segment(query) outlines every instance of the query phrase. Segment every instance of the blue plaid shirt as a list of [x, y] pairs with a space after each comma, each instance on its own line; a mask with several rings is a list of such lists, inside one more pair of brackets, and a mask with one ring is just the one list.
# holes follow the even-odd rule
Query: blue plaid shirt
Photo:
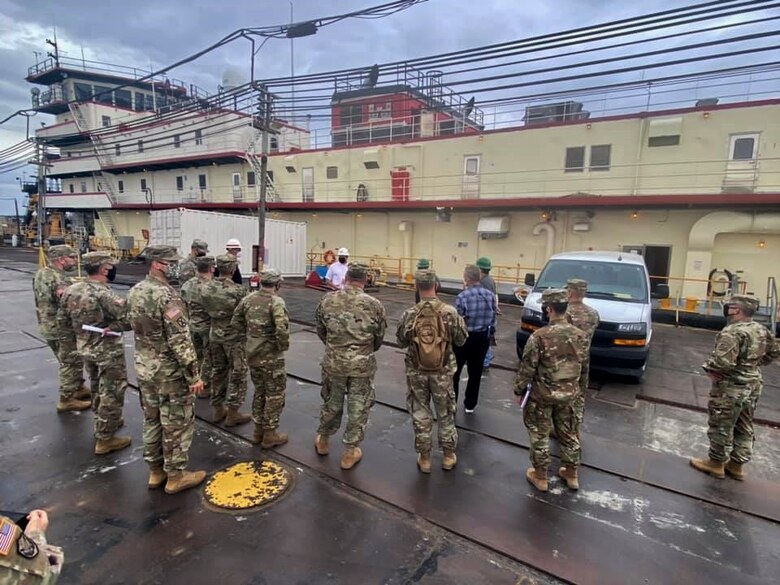
[[487, 330], [490, 327], [495, 327], [496, 321], [496, 295], [479, 284], [476, 284], [458, 294], [455, 302], [455, 306], [459, 314], [464, 318], [469, 332], [479, 332]]

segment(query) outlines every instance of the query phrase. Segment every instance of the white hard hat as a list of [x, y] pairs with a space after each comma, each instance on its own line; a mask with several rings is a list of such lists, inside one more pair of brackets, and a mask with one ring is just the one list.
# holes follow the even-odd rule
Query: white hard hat
[[241, 249], [242, 248], [241, 244], [239, 240], [235, 238], [231, 238], [226, 242], [225, 247], [228, 249], [233, 248], [237, 248]]
[[338, 256], [349, 256], [349, 250], [346, 248], [340, 248], [338, 251]]

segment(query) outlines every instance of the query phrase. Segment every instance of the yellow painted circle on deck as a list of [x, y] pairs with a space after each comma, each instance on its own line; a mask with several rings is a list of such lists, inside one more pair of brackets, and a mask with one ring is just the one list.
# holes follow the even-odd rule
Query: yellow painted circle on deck
[[215, 473], [206, 484], [205, 491], [206, 501], [215, 507], [233, 511], [244, 510], [266, 505], [278, 499], [288, 490], [292, 483], [292, 476], [290, 472], [276, 462], [267, 461], [252, 461], [237, 463]]

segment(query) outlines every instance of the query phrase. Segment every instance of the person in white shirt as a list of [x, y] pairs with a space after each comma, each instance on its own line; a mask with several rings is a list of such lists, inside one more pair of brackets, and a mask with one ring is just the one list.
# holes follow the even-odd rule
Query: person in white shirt
[[340, 290], [344, 288], [346, 273], [347, 273], [348, 265], [349, 252], [347, 248], [340, 248], [338, 251], [338, 261], [333, 263], [329, 266], [325, 277], [326, 285], [336, 290]]

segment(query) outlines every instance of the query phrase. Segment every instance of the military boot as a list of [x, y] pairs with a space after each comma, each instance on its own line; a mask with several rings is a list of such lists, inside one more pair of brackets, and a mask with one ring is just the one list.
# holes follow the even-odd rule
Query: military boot
[[417, 464], [420, 471], [427, 474], [431, 473], [431, 463], [430, 452], [426, 452], [424, 453], [418, 453], [417, 460]]
[[168, 476], [161, 466], [151, 467], [148, 482], [148, 489], [156, 489], [162, 487], [166, 480]]
[[212, 423], [218, 423], [225, 419], [227, 412], [224, 406], [218, 405], [220, 406], [212, 406]]
[[723, 462], [714, 461], [710, 459], [706, 459], [690, 458], [690, 465], [699, 471], [709, 474], [719, 479], [725, 478], [724, 466]]
[[97, 455], [102, 455], [123, 449], [131, 444], [131, 437], [125, 436], [114, 436], [105, 440], [97, 439], [94, 452]]
[[226, 416], [223, 424], [227, 427], [231, 427], [241, 425], [246, 423], [251, 420], [251, 416], [248, 414], [240, 413], [237, 408], [231, 407], [227, 409]]
[[547, 492], [548, 490], [547, 470], [542, 468], [537, 469], [532, 467], [527, 469], [526, 476], [527, 480], [537, 489], [542, 492]]
[[578, 476], [578, 472], [577, 467], [571, 466], [564, 466], [559, 468], [558, 475], [563, 479], [564, 479], [569, 489], [574, 490], [579, 490]]
[[443, 454], [442, 465], [442, 469], [447, 470], [452, 470], [455, 466], [457, 462], [457, 457], [454, 450], [444, 449]]
[[725, 473], [734, 479], [741, 481], [744, 481], [745, 475], [743, 468], [743, 464], [732, 461], [734, 460], [730, 460], [725, 464], [724, 469]]
[[261, 444], [263, 439], [264, 431], [263, 427], [255, 422], [252, 438], [249, 440], [254, 444]]
[[315, 440], [315, 449], [318, 454], [323, 456], [328, 455], [329, 451], [329, 440], [328, 436], [317, 434]]
[[58, 401], [56, 408], [57, 412], [61, 413], [73, 411], [80, 411], [89, 409], [92, 405], [90, 400], [81, 400], [74, 397], [63, 401], [62, 400]]
[[278, 433], [276, 429], [265, 429], [262, 439], [261, 448], [268, 449], [288, 443], [288, 433]]
[[206, 477], [206, 471], [186, 471], [169, 472], [165, 488], [165, 493], [170, 494], [174, 494], [196, 486], [203, 482]]
[[86, 400], [91, 402], [92, 398], [91, 390], [89, 388], [82, 386], [73, 396], [78, 400]]
[[362, 458], [362, 452], [360, 447], [354, 446], [347, 446], [340, 462], [341, 469], [348, 470], [354, 467]]

